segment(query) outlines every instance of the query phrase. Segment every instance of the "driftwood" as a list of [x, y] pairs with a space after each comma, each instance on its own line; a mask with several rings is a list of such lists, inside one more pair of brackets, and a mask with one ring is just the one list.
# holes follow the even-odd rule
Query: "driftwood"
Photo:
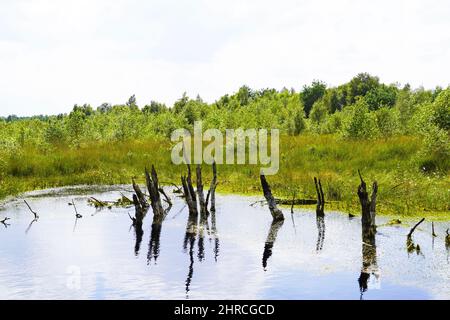
[[260, 175], [260, 179], [263, 191], [264, 196], [266, 199], [271, 213], [274, 221], [284, 220], [284, 216], [282, 212], [277, 206], [275, 199], [272, 194], [270, 187], [264, 175]]
[[6, 217], [2, 220], [0, 220], [0, 223], [4, 225], [6, 229], [9, 225], [11, 224], [7, 223], [8, 222], [6, 221], [11, 219], [8, 217]]
[[437, 236], [435, 232], [434, 226], [434, 222], [432, 222], [432, 237], [437, 237]]
[[[98, 198], [91, 197], [88, 199], [88, 203], [98, 209], [106, 208], [111, 209], [113, 206], [118, 207], [126, 207], [134, 205], [133, 201], [124, 195], [122, 194], [121, 198], [115, 201], [107, 201], [96, 199]], [[70, 202], [69, 205], [73, 205]]]
[[[169, 196], [167, 194], [162, 187], [158, 189], [160, 190], [159, 191], [164, 197], [164, 199], [163, 199], [169, 206], [170, 208], [173, 205], [171, 200]], [[167, 212], [167, 209], [166, 210]]]
[[39, 215], [34, 211], [33, 211], [31, 207], [25, 199], [24, 201], [28, 208], [31, 212], [32, 214], [33, 212], [34, 218], [35, 220], [39, 219]]
[[74, 207], [76, 219], [81, 218], [82, 218], [82, 215], [78, 213], [78, 212], [73, 199], [72, 200], [72, 206]]
[[426, 218], [422, 218], [419, 222], [415, 224], [408, 234], [407, 237], [411, 237], [415, 230], [425, 219]]
[[[317, 200], [315, 199], [289, 199], [275, 198], [275, 203], [278, 205], [291, 205], [289, 206], [298, 205], [312, 205], [317, 204]], [[257, 204], [263, 205], [267, 204], [267, 200], [259, 200], [250, 204], [250, 206], [254, 206]]]
[[151, 175], [146, 168], [145, 170], [146, 182], [151, 202], [151, 205], [154, 215], [165, 215], [165, 211], [162, 206], [161, 202], [158, 179], [156, 171], [153, 165], [152, 166], [151, 171]]
[[314, 181], [317, 195], [317, 199], [316, 214], [319, 216], [323, 216], [324, 214], [324, 208], [325, 202], [324, 195], [320, 179], [318, 179], [315, 177], [314, 176]]

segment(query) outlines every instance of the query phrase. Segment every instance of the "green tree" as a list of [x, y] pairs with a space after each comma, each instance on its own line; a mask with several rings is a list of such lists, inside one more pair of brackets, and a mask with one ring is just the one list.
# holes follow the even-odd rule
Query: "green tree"
[[322, 98], [326, 91], [326, 84], [320, 81], [316, 81], [311, 82], [313, 83], [309, 86], [305, 85], [301, 93], [301, 97], [306, 115], [306, 117], [309, 117], [309, 115], [314, 103], [321, 98]]
[[129, 97], [128, 101], [126, 103], [127, 106], [132, 109], [138, 109], [137, 102], [135, 94], [133, 94], [133, 95]]
[[348, 138], [372, 138], [376, 136], [376, 123], [374, 117], [370, 114], [368, 106], [366, 102], [363, 98], [359, 98], [354, 105], [347, 107], [345, 111], [345, 114], [343, 130], [344, 136]]
[[357, 97], [361, 97], [366, 95], [370, 91], [376, 89], [379, 85], [379, 78], [371, 75], [367, 73], [360, 73], [350, 81], [347, 86], [348, 93], [347, 98], [347, 103], [350, 104], [356, 103]]
[[147, 114], [154, 113], [159, 113], [163, 112], [167, 110], [167, 108], [165, 104], [154, 101], [152, 101], [151, 100], [150, 105], [145, 105], [143, 109], [142, 108], [143, 113]]
[[450, 87], [441, 91], [433, 103], [432, 112], [432, 121], [440, 128], [446, 130], [450, 130]]
[[398, 89], [394, 86], [386, 86], [385, 84], [381, 84], [367, 92], [365, 99], [368, 104], [370, 110], [376, 110], [384, 106], [389, 107], [394, 106], [396, 101]]
[[181, 98], [174, 103], [173, 109], [174, 113], [181, 113], [184, 109], [186, 105], [189, 100], [188, 96], [187, 96], [186, 92], [184, 92]]
[[319, 99], [321, 100], [316, 101], [313, 106], [310, 113], [310, 119], [312, 122], [316, 127], [319, 132], [320, 130], [320, 124], [322, 124], [325, 120], [329, 112], [328, 113], [328, 108], [325, 101], [323, 99]]

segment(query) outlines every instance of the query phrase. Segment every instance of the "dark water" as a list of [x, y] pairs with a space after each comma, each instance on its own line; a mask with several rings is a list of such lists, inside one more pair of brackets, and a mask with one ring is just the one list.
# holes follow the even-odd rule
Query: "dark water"
[[[261, 198], [232, 196], [217, 196], [217, 213], [193, 235], [186, 235], [188, 212], [182, 199], [176, 198], [174, 205], [160, 228], [152, 225], [152, 211], [148, 213], [144, 221], [143, 234], [137, 237], [128, 214], [134, 215], [134, 208], [115, 208], [98, 211], [87, 203], [87, 198], [92, 195], [101, 200], [115, 200], [120, 197], [120, 191], [129, 196], [129, 186], [89, 190], [73, 188], [31, 193], [24, 196], [41, 218], [30, 225], [34, 218], [22, 200], [5, 203], [0, 210], [0, 220], [7, 216], [10, 224], [7, 228], [0, 224], [0, 299], [3, 299], [198, 299], [450, 299], [450, 271], [449, 254], [444, 241], [445, 230], [450, 226], [449, 222], [434, 223], [438, 238], [431, 237], [431, 223], [426, 221], [414, 232], [413, 241], [420, 246], [420, 251], [407, 249], [406, 235], [412, 222], [405, 226], [379, 226], [375, 246], [372, 250], [373, 255], [363, 257], [360, 217], [349, 219], [345, 214], [326, 212], [324, 221], [317, 220], [314, 211], [296, 210], [293, 215], [285, 208], [285, 223], [272, 225], [268, 208], [249, 204]], [[82, 218], [76, 220], [73, 206], [67, 205], [73, 199]], [[378, 217], [378, 226], [386, 223], [390, 218]]]

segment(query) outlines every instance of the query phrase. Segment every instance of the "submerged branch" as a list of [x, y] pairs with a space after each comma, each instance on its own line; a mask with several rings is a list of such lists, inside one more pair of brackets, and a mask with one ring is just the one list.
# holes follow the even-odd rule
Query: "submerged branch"
[[31, 207], [25, 199], [24, 200], [24, 201], [28, 208], [31, 212], [31, 214], [32, 212], [36, 221], [39, 217], [39, 215], [34, 211], [33, 211]]

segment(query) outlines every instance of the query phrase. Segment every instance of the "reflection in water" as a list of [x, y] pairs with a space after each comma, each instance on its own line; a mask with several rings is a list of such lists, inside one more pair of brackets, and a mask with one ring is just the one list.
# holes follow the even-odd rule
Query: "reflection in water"
[[415, 252], [417, 255], [421, 255], [421, 249], [419, 245], [414, 242], [411, 235], [408, 235], [407, 238], [406, 242], [406, 246], [408, 254], [408, 255]]
[[205, 233], [210, 236], [210, 240], [214, 239], [214, 247], [213, 252], [216, 263], [219, 253], [219, 239], [217, 234], [216, 219], [216, 215], [215, 210], [212, 210], [210, 215], [211, 219], [211, 230], [210, 228], [207, 215], [200, 218], [200, 222], [198, 222], [198, 214], [190, 212], [188, 218], [183, 245], [184, 252], [188, 252], [189, 256], [188, 274], [185, 283], [185, 288], [186, 298], [189, 298], [190, 287], [194, 271], [194, 259], [195, 243], [197, 238], [197, 257], [200, 263], [205, 259]]
[[202, 262], [203, 261], [205, 257], [204, 244], [204, 236], [205, 228], [209, 233], [209, 226], [207, 218], [203, 217], [202, 216], [200, 223], [200, 225], [198, 231], [198, 252], [197, 256], [200, 262]]
[[371, 275], [375, 277], [376, 281], [378, 278], [377, 254], [375, 236], [375, 232], [372, 227], [368, 227], [363, 224], [362, 227], [362, 268], [360, 276], [358, 280], [360, 291], [360, 299], [363, 299], [363, 294], [367, 291], [368, 287], [368, 282]]
[[317, 215], [316, 218], [316, 222], [318, 230], [318, 235], [316, 247], [316, 251], [318, 252], [322, 250], [325, 237], [325, 226], [324, 217], [322, 216]]
[[279, 229], [280, 229], [284, 222], [284, 220], [273, 220], [266, 240], [263, 255], [262, 261], [263, 269], [266, 270], [267, 264], [267, 260], [271, 257], [272, 253], [273, 246], [276, 240]]
[[[147, 264], [149, 264], [153, 256], [156, 264], [156, 262], [160, 252], [160, 238], [162, 226], [163, 221], [164, 221], [168, 211], [165, 211], [165, 213], [161, 215], [154, 215], [153, 218], [151, 230], [151, 234], [150, 238], [149, 247], [147, 255]], [[169, 209], [170, 211], [170, 206]]]
[[447, 263], [449, 262], [450, 250], [450, 236], [449, 229], [447, 229], [446, 232], [445, 244], [447, 252]]
[[214, 250], [213, 248], [215, 262], [217, 262], [217, 259], [219, 255], [219, 251], [220, 245], [219, 240], [216, 223], [216, 214], [215, 210], [212, 210], [211, 213], [211, 227], [212, 235], [214, 239]]
[[27, 235], [30, 230], [34, 222], [38, 221], [37, 220], [35, 217], [30, 223], [25, 231], [25, 232]]
[[148, 208], [145, 208], [141, 206], [137, 200], [137, 196], [133, 194], [133, 199], [135, 206], [135, 216], [133, 219], [130, 215], [131, 220], [133, 221], [133, 225], [135, 230], [135, 234], [136, 238], [134, 250], [136, 257], [139, 253], [140, 247], [141, 246], [142, 238], [144, 233], [143, 228], [143, 220], [146, 215], [148, 211]]
[[73, 228], [73, 232], [75, 232], [77, 224], [78, 218], [79, 217], [75, 217], [74, 227]]
[[189, 261], [188, 274], [185, 283], [186, 298], [188, 298], [189, 289], [193, 275], [194, 270], [193, 265], [194, 267], [194, 248], [196, 235], [197, 231], [198, 215], [190, 212], [188, 218], [183, 246], [183, 249], [186, 251], [189, 244]]
[[144, 232], [142, 227], [142, 223], [136, 223], [134, 226], [135, 232], [135, 236], [136, 238], [134, 250], [136, 257], [139, 253], [140, 247], [142, 240], [142, 239]]
[[162, 223], [153, 222], [152, 225], [151, 230], [151, 234], [147, 256], [147, 264], [150, 264], [152, 257], [154, 258], [156, 264], [158, 256], [159, 256], [160, 248], [160, 238], [162, 226]]
[[186, 298], [190, 298], [188, 294], [190, 290], [190, 285], [192, 280], [194, 269], [193, 267], [194, 263], [194, 252], [195, 236], [191, 234], [190, 234], [187, 239], [189, 243], [189, 253], [190, 261], [189, 265], [187, 278], [185, 282], [185, 283]]

